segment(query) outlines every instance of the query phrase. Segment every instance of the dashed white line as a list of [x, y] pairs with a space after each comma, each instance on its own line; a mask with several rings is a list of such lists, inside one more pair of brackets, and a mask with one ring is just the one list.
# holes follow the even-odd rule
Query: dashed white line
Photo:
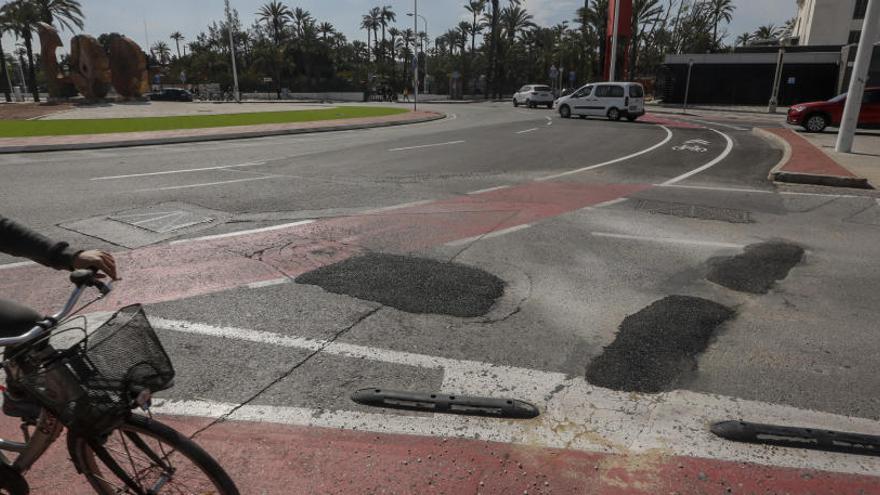
[[142, 189], [130, 191], [132, 193], [153, 192], [165, 191], [208, 187], [248, 182], [271, 179], [277, 179], [277, 176], [262, 176], [252, 178], [223, 181], [185, 185]]
[[525, 130], [516, 132], [516, 134], [524, 134], [533, 132], [538, 130], [538, 128], [532, 128]]
[[446, 246], [455, 247], [466, 245], [474, 242], [498, 237], [530, 228], [533, 224], [524, 224], [492, 232], [485, 234], [457, 240], [445, 244]]
[[431, 144], [415, 146], [395, 148], [387, 150], [390, 152], [408, 151], [409, 150], [437, 147], [446, 146], [465, 143], [465, 140], [460, 140], [456, 141], [452, 141], [448, 142]]
[[432, 199], [430, 200], [423, 200], [406, 203], [384, 207], [369, 210], [359, 213], [361, 215], [369, 215], [402, 209], [411, 207], [415, 207], [424, 205], [436, 202], [437, 201]]
[[247, 284], [246, 287], [250, 289], [257, 289], [276, 286], [291, 283], [291, 279], [287, 278], [278, 278], [280, 279], [275, 279]]
[[562, 177], [600, 168], [628, 160], [645, 154], [655, 150], [667, 144], [672, 139], [673, 135], [672, 131], [667, 126], [659, 126], [667, 132], [667, 137], [660, 142], [650, 147], [635, 153], [598, 164], [570, 171], [552, 175], [536, 179], [538, 181], [547, 181]]
[[154, 172], [133, 174], [110, 176], [91, 178], [90, 180], [95, 181], [114, 180], [121, 179], [134, 178], [175, 174], [190, 173], [205, 171], [220, 170], [232, 168], [251, 167], [265, 165], [265, 161], [259, 162], [251, 162], [239, 164], [189, 169], [185, 169]]
[[548, 121], [546, 125], [548, 126], [552, 126], [553, 122], [553, 119], [550, 117], [545, 117], [547, 120]]
[[305, 220], [292, 223], [282, 224], [263, 228], [232, 232], [221, 234], [174, 241], [168, 244], [172, 245], [204, 241], [221, 239], [241, 236], [259, 233], [281, 230], [310, 224], [315, 222], [315, 220]]
[[486, 193], [510, 188], [512, 186], [506, 185], [500, 185], [502, 186], [498, 186], [479, 190], [473, 191], [466, 193], [468, 195], [474, 195]]
[[720, 248], [743, 249], [745, 245], [739, 244], [681, 238], [673, 238], [650, 236], [642, 236], [601, 232], [592, 232], [591, 235], [595, 237], [658, 243], [676, 244]]
[[713, 167], [728, 157], [732, 151], [734, 146], [733, 140], [728, 135], [714, 129], [709, 129], [725, 138], [727, 145], [724, 151], [717, 157], [708, 163], [698, 168], [662, 183], [661, 185], [666, 186], [676, 184]]

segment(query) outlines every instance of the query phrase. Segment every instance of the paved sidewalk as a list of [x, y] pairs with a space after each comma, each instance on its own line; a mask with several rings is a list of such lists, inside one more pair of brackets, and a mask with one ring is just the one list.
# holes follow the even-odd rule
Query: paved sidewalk
[[755, 130], [757, 134], [767, 139], [775, 142], [785, 150], [785, 154], [782, 160], [770, 173], [770, 179], [779, 182], [868, 189], [872, 188], [867, 178], [855, 173], [848, 167], [850, 160], [848, 156], [838, 154], [835, 158], [830, 156], [822, 149], [804, 137], [806, 133], [800, 133], [788, 128], [767, 128]]
[[[779, 117], [784, 119], [788, 111], [788, 107], [777, 107], [777, 114], [769, 114], [767, 106], [724, 105], [723, 105], [688, 105], [688, 113], [699, 112], [743, 113], [748, 114], [762, 115], [770, 117]], [[682, 111], [682, 106], [678, 105], [654, 103], [646, 103], [646, 105], [652, 111], [662, 113], [676, 113]]]
[[295, 134], [374, 128], [427, 122], [444, 118], [444, 113], [422, 111], [382, 117], [358, 118], [295, 123], [180, 130], [86, 135], [18, 138], [0, 138], [0, 154], [110, 148], [194, 142], [240, 139]]
[[803, 137], [838, 163], [851, 171], [857, 176], [866, 178], [870, 184], [876, 188], [880, 188], [880, 131], [859, 130], [854, 142], [853, 153], [846, 154], [835, 151], [837, 132], [809, 133], [798, 133]]

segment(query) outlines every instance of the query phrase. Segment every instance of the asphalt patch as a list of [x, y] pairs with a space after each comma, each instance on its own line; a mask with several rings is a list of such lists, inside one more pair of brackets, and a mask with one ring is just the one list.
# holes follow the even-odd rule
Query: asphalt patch
[[705, 351], [718, 327], [735, 315], [734, 311], [715, 302], [700, 298], [684, 296], [669, 296], [624, 319], [615, 340], [588, 366], [586, 374], [587, 381], [594, 385], [614, 390], [632, 392], [657, 393], [671, 390], [682, 376], [697, 369], [697, 357]]
[[636, 210], [646, 211], [652, 214], [658, 214], [674, 216], [684, 218], [715, 221], [720, 221], [732, 223], [753, 223], [750, 211], [699, 205], [649, 200], [641, 200], [636, 205]]
[[487, 314], [504, 291], [504, 282], [496, 276], [482, 270], [455, 263], [447, 263], [429, 259], [405, 256], [373, 253], [350, 259], [309, 272], [297, 278], [297, 283], [319, 286], [328, 291], [378, 303], [411, 313], [422, 314], [438, 314], [462, 317], [475, 317]]
[[710, 281], [735, 291], [756, 294], [766, 294], [774, 285], [777, 281], [784, 280], [792, 269], [802, 261], [805, 253], [803, 248], [794, 244], [779, 242], [773, 242], [747, 246], [744, 253], [731, 257], [716, 258], [710, 261], [710, 269], [706, 279]]

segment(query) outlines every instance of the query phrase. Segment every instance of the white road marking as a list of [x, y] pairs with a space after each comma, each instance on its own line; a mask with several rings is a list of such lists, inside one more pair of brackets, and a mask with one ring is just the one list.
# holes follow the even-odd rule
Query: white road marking
[[533, 128], [529, 129], [517, 132], [516, 134], [524, 134], [533, 132], [539, 130], [538, 128]]
[[435, 147], [446, 146], [465, 143], [464, 139], [463, 140], [455, 141], [440, 143], [423, 145], [407, 147], [395, 148], [387, 150], [390, 152], [395, 152], [427, 148]]
[[519, 231], [527, 229], [533, 226], [532, 224], [524, 224], [496, 231], [485, 234], [457, 240], [445, 244], [445, 246], [455, 247], [469, 244], [474, 242], [498, 237]]
[[631, 198], [623, 197], [600, 203], [593, 206], [590, 208], [600, 208], [607, 207], [622, 203], [627, 201]]
[[438, 200], [423, 200], [400, 204], [369, 210], [359, 213], [361, 215], [368, 215], [391, 211], [401, 209], [420, 206], [433, 203]]
[[602, 238], [608, 238], [646, 242], [677, 244], [721, 248], [741, 249], [746, 246], [743, 244], [739, 244], [720, 242], [698, 240], [682, 238], [673, 238], [649, 236], [640, 236], [634, 235], [599, 232], [592, 232], [591, 235]]
[[265, 165], [268, 162], [262, 161], [260, 162], [252, 162], [233, 165], [218, 166], [210, 167], [187, 169], [165, 171], [133, 174], [110, 176], [91, 178], [90, 181], [95, 181], [112, 180], [153, 176], [200, 172], [205, 171], [220, 170], [232, 168], [249, 167]]
[[208, 187], [231, 184], [278, 178], [278, 176], [263, 176], [251, 178], [223, 181], [186, 185], [142, 189], [130, 191], [131, 193], [152, 192], [175, 190]]
[[628, 160], [645, 154], [655, 150], [667, 144], [672, 139], [673, 135], [672, 131], [667, 126], [659, 126], [667, 132], [666, 138], [660, 142], [650, 147], [635, 153], [598, 164], [570, 171], [552, 175], [536, 179], [536, 181], [546, 181], [591, 170], [600, 168]]
[[699, 123], [707, 125], [718, 126], [728, 128], [733, 130], [742, 131], [749, 131], [749, 129], [732, 125], [717, 122], [698, 119], [687, 117], [689, 118], [682, 118], [681, 120]]
[[664, 186], [678, 183], [713, 167], [728, 157], [732, 151], [734, 146], [733, 140], [727, 135], [714, 129], [709, 129], [724, 137], [727, 143], [725, 150], [717, 157], [708, 163], [696, 169], [677, 177], [662, 183]]
[[507, 189], [511, 187], [510, 185], [501, 185], [503, 186], [499, 186], [478, 190], [466, 193], [468, 195], [476, 195], [500, 190]]
[[767, 190], [739, 188], [732, 188], [708, 186], [698, 186], [674, 184], [656, 184], [655, 187], [675, 188], [712, 191], [721, 192], [739, 192], [744, 193], [767, 194], [773, 194], [775, 191]]
[[252, 283], [245, 286], [250, 289], [257, 289], [276, 286], [291, 283], [291, 279], [287, 278], [279, 278], [265, 281]]
[[[715, 421], [736, 419], [775, 424], [794, 424], [804, 427], [871, 433], [876, 432], [876, 421], [759, 402], [686, 391], [677, 391], [653, 395], [614, 391], [592, 386], [582, 377], [569, 377], [564, 374], [468, 360], [461, 360], [337, 342], [333, 343], [274, 333], [154, 318], [149, 318], [155, 329], [314, 351], [350, 358], [439, 370], [444, 374], [439, 392], [496, 397], [511, 397], [535, 403], [543, 414], [534, 420], [516, 421], [450, 415], [406, 416], [387, 411], [366, 412], [255, 405], [244, 406], [231, 415], [232, 420], [333, 428], [388, 433], [471, 439], [584, 451], [635, 455], [661, 451], [666, 454], [803, 469], [814, 469], [846, 473], [874, 475], [880, 470], [880, 458], [751, 445], [721, 440], [710, 433], [707, 426]], [[171, 415], [219, 418], [235, 408], [237, 404], [202, 401], [175, 401], [156, 398], [153, 412]]]
[[553, 119], [550, 117], [545, 117], [547, 120], [548, 121], [546, 125], [548, 126], [552, 126], [553, 122]]
[[5, 264], [0, 265], [0, 270], [19, 268], [29, 266], [35, 266], [39, 264], [31, 261], [25, 261], [23, 262], [17, 262]]
[[267, 232], [292, 228], [307, 225], [315, 222], [315, 220], [306, 220], [296, 222], [272, 226], [263, 228], [233, 232], [221, 234], [174, 241], [168, 244], [173, 245], [196, 242], [214, 240], [228, 238]]

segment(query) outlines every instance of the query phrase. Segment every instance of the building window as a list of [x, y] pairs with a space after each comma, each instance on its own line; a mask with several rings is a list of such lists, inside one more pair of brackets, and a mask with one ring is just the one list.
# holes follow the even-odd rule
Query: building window
[[853, 19], [860, 20], [865, 18], [867, 8], [868, 0], [856, 0], [855, 8], [854, 10]]
[[850, 31], [849, 37], [848, 44], [855, 44], [859, 43], [861, 35], [861, 31]]

